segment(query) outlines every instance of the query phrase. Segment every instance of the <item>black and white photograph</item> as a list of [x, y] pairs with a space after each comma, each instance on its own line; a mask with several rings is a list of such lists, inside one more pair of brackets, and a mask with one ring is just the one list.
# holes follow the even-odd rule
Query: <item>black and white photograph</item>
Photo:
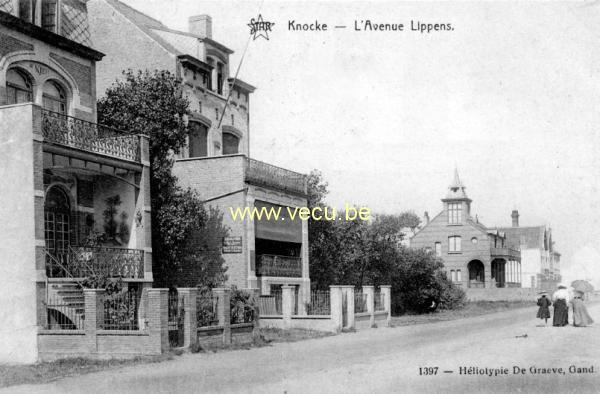
[[599, 393], [600, 381], [600, 5], [596, 0], [561, 1], [121, 0], [0, 0], [0, 393]]

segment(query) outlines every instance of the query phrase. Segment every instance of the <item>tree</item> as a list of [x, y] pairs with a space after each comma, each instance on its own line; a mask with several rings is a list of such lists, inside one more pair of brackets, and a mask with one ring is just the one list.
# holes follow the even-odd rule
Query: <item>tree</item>
[[[167, 71], [144, 72], [128, 70], [123, 73], [124, 78], [115, 82], [107, 91], [105, 97], [98, 102], [98, 115], [99, 123], [119, 129], [126, 129], [131, 133], [148, 135], [150, 142], [150, 174], [153, 263], [155, 281], [158, 286], [171, 286], [176, 284], [177, 274], [181, 272], [182, 264], [189, 264], [192, 259], [201, 267], [212, 267], [203, 271], [213, 277], [201, 279], [209, 283], [223, 282], [225, 269], [220, 254], [211, 253], [209, 257], [205, 250], [218, 250], [220, 246], [216, 239], [206, 236], [214, 227], [213, 216], [207, 213], [198, 194], [191, 190], [183, 190], [177, 183], [177, 179], [172, 173], [173, 153], [179, 153], [186, 143], [187, 129], [185, 119], [189, 112], [189, 101], [182, 95], [181, 83]], [[211, 245], [191, 243], [194, 247], [189, 246], [194, 237], [209, 240]]]

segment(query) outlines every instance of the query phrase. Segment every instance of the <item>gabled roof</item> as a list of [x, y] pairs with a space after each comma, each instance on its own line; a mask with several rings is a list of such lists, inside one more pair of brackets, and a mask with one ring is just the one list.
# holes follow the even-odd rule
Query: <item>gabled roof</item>
[[233, 53], [232, 50], [217, 42], [209, 38], [186, 32], [170, 29], [161, 22], [137, 10], [118, 0], [104, 0], [154, 40], [168, 51], [177, 56], [182, 55], [188, 55], [197, 56], [196, 50], [191, 49], [191, 44], [197, 40], [203, 41], [229, 54]]
[[546, 226], [532, 226], [530, 227], [510, 227], [500, 228], [498, 229], [505, 232], [508, 240], [515, 245], [519, 245], [525, 248], [530, 249], [540, 248], [545, 250], [545, 244]]

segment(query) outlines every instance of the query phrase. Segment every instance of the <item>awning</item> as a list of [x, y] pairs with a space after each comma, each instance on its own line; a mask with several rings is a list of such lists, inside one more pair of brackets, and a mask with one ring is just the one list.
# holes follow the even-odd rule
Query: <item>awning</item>
[[[276, 210], [280, 209], [279, 219], [275, 220], [271, 215], [271, 219], [267, 219], [264, 214], [261, 220], [254, 218], [255, 232], [255, 238], [259, 238], [284, 242], [302, 243], [302, 223], [297, 214], [293, 221], [290, 217], [287, 207], [273, 204], [257, 200], [254, 206], [259, 210], [263, 208], [266, 210], [272, 209]], [[290, 208], [293, 213], [294, 208]]]

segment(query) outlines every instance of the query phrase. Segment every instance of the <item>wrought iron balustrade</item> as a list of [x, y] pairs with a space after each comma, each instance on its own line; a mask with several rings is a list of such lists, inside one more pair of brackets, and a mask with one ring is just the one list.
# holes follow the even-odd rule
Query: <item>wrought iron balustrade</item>
[[45, 141], [122, 159], [134, 161], [140, 161], [140, 145], [139, 136], [101, 125], [47, 110], [42, 110], [42, 132]]
[[305, 175], [259, 161], [248, 158], [246, 159], [245, 178], [246, 182], [262, 186], [273, 187], [281, 190], [303, 194], [307, 193], [306, 179]]
[[258, 256], [256, 269], [257, 275], [263, 276], [286, 277], [302, 277], [302, 261], [300, 257], [284, 256], [263, 254]]
[[46, 264], [47, 277], [52, 278], [84, 278], [97, 275], [104, 275], [115, 278], [140, 279], [144, 278], [144, 252], [141, 250], [106, 247], [72, 247], [64, 253], [47, 253]]
[[512, 258], [516, 259], [520, 259], [521, 258], [521, 254], [520, 250], [515, 249], [507, 247], [491, 247], [491, 255], [494, 256], [503, 256]]

